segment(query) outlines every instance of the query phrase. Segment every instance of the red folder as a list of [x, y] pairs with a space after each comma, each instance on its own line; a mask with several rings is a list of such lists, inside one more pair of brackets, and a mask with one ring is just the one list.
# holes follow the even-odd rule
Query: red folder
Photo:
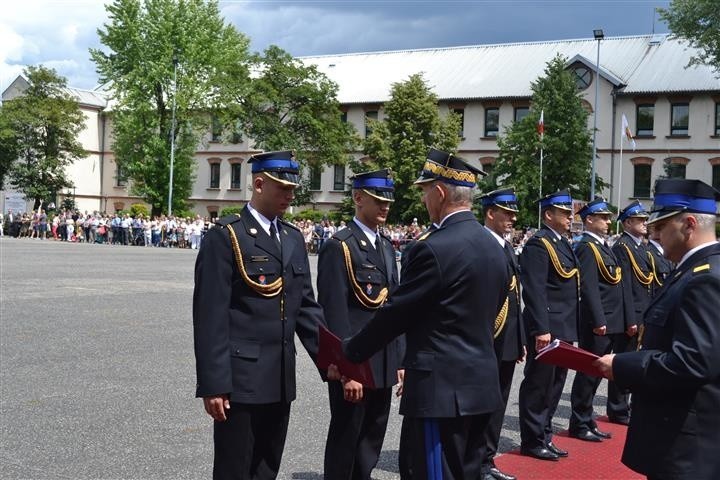
[[375, 383], [369, 361], [358, 363], [353, 363], [346, 358], [343, 353], [341, 340], [321, 324], [319, 331], [319, 346], [317, 358], [317, 365], [319, 369], [326, 370], [330, 364], [336, 365], [342, 375], [358, 382], [369, 388], [375, 388]]
[[592, 363], [600, 357], [590, 352], [558, 339], [555, 339], [548, 345], [539, 351], [535, 358], [539, 361], [545, 363], [578, 371], [591, 376], [600, 377], [604, 377], [599, 368], [593, 366]]

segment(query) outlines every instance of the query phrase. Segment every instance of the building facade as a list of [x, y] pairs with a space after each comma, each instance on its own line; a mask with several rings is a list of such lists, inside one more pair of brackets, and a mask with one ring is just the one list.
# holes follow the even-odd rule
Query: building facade
[[[304, 57], [299, 60], [315, 66], [338, 84], [344, 119], [354, 125], [360, 136], [366, 135], [366, 118], [384, 119], [383, 104], [390, 99], [391, 84], [405, 80], [412, 74], [421, 73], [438, 96], [441, 115], [453, 110], [463, 118], [459, 155], [489, 172], [498, 157], [497, 136], [530, 111], [531, 83], [543, 74], [546, 64], [558, 54], [564, 55], [589, 112], [588, 129], [597, 114], [596, 171], [611, 187], [603, 195], [622, 207], [632, 199], [649, 200], [655, 179], [663, 175], [701, 179], [720, 189], [720, 78], [707, 66], [686, 67], [695, 50], [666, 34], [607, 38], [599, 42], [587, 39]], [[79, 102], [87, 120], [81, 139], [89, 155], [71, 167], [70, 174], [76, 186], [72, 193], [80, 210], [116, 211], [142, 200], [128, 195], [128, 186], [112, 154], [112, 129], [106, 93], [69, 89]], [[250, 199], [251, 174], [246, 161], [255, 151], [250, 138], [231, 144], [215, 141], [210, 132], [196, 151], [196, 179], [190, 200], [198, 214], [214, 217], [224, 206], [241, 205]], [[351, 171], [344, 166], [330, 166], [321, 171], [309, 171], [313, 193], [312, 209], [330, 210], [342, 201]], [[621, 141], [621, 115], [626, 115], [636, 146]], [[3, 101], [22, 93], [24, 78], [20, 77], [3, 93]], [[558, 120], [545, 117], [545, 125]], [[362, 152], [354, 152], [355, 158], [362, 158]], [[599, 101], [595, 104], [596, 81]], [[595, 61], [599, 49], [599, 66]]]

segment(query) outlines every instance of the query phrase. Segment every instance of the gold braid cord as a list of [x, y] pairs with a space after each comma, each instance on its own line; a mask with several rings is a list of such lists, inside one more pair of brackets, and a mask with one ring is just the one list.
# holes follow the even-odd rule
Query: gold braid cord
[[651, 274], [653, 278], [653, 279], [658, 286], [662, 287], [662, 283], [659, 279], [659, 275], [657, 274], [655, 261], [653, 256], [651, 252], [648, 251], [647, 254], [648, 255], [652, 270]]
[[369, 309], [377, 309], [381, 307], [386, 300], [388, 295], [388, 291], [387, 287], [383, 287], [379, 293], [376, 299], [372, 299], [366, 295], [361, 286], [357, 282], [355, 278], [349, 248], [345, 242], [341, 242], [344, 254], [346, 269], [348, 274], [349, 282], [358, 301], [364, 306]]
[[230, 236], [231, 242], [237, 265], [242, 277], [246, 284], [260, 295], [266, 297], [273, 297], [277, 295], [281, 292], [283, 284], [283, 280], [281, 276], [273, 282], [269, 284], [262, 284], [254, 281], [248, 276], [244, 266], [242, 254], [237, 237], [232, 226], [228, 225], [227, 227]]
[[574, 268], [568, 271], [565, 271], [552, 244], [545, 238], [540, 239], [546, 247], [552, 263], [557, 273], [561, 278], [568, 279], [578, 275], [578, 269]]
[[610, 273], [602, 258], [600, 252], [594, 244], [588, 243], [592, 250], [600, 273], [604, 280], [608, 283], [612, 285], [618, 284], [621, 280], [622, 275], [621, 269], [622, 268], [618, 267], [617, 274], [614, 276]]
[[495, 320], [494, 327], [494, 338], [498, 337], [502, 331], [506, 323], [509, 306], [509, 299], [510, 295], [514, 290], [516, 297], [519, 301], [519, 292], [517, 288], [517, 280], [515, 275], [513, 275], [510, 283], [508, 296], [507, 297]]
[[637, 279], [642, 285], [649, 286], [653, 282], [654, 278], [653, 272], [651, 272], [647, 275], [644, 274], [639, 266], [636, 261], [632, 252], [626, 244], [623, 244], [623, 246], [626, 250], [630, 260], [634, 274]]

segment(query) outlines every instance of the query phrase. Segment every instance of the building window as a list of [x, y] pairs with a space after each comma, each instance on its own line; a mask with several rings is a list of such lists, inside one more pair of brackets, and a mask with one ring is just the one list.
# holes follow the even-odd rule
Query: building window
[[309, 185], [310, 190], [317, 191], [321, 190], [321, 181], [322, 169], [319, 167], [310, 167], [310, 187]]
[[584, 90], [588, 88], [592, 82], [592, 74], [589, 68], [584, 65], [576, 65], [572, 70], [573, 76], [576, 86], [578, 90]]
[[637, 115], [636, 136], [652, 136], [654, 132], [654, 104], [639, 104], [637, 107]]
[[348, 119], [348, 115], [347, 111], [342, 111], [340, 117], [342, 123], [347, 123]]
[[124, 169], [120, 164], [116, 164], [116, 186], [119, 187], [126, 187], [128, 178], [127, 174]]
[[481, 170], [482, 170], [486, 173], [488, 178], [492, 177], [494, 169], [494, 164], [492, 163], [489, 163], [481, 165]]
[[514, 122], [519, 122], [526, 117], [529, 113], [529, 107], [516, 107], [514, 110]]
[[688, 135], [689, 117], [689, 104], [686, 103], [671, 104], [671, 135], [678, 135], [683, 136]]
[[651, 164], [638, 164], [634, 166], [634, 185], [633, 196], [637, 198], [649, 198], [651, 191]]
[[334, 173], [333, 190], [338, 191], [344, 191], [346, 187], [345, 178], [345, 165], [334, 165]]
[[485, 137], [495, 137], [498, 135], [499, 125], [499, 108], [485, 108]]
[[231, 166], [231, 182], [230, 189], [242, 189], [242, 174], [241, 163], [232, 163]]
[[212, 117], [211, 136], [211, 142], [220, 142], [222, 133], [222, 125], [219, 118], [215, 116]]
[[378, 112], [377, 110], [373, 110], [371, 111], [367, 111], [365, 114], [365, 136], [367, 137], [371, 135], [372, 133], [372, 127], [368, 124], [371, 123], [367, 120], [372, 120], [377, 121], [378, 119]]
[[720, 164], [717, 164], [712, 166], [712, 184], [713, 188], [718, 189], [720, 189]]
[[667, 176], [671, 178], [686, 179], [686, 165], [678, 163], [669, 163], [667, 166]]
[[210, 166], [210, 188], [219, 188], [220, 180], [220, 163], [211, 163]]
[[715, 104], [715, 136], [720, 136], [720, 102], [719, 102]]
[[460, 138], [464, 138], [464, 109], [462, 108], [456, 108], [452, 110], [454, 113], [458, 115], [459, 119], [459, 128], [458, 135]]

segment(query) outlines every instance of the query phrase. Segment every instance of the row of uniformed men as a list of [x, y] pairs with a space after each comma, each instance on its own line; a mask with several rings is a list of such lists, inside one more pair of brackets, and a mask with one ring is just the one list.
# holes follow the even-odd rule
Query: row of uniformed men
[[[401, 475], [413, 478], [514, 478], [498, 470], [493, 463], [516, 362], [525, 356], [525, 333], [529, 355], [520, 394], [522, 452], [551, 461], [568, 454], [552, 443], [551, 422], [565, 379], [565, 370], [534, 362], [535, 352], [554, 338], [575, 341], [599, 354], [629, 349], [654, 288], [663, 282], [662, 257], [652, 258], [641, 241], [647, 216], [639, 204], [632, 204], [620, 214], [627, 232], [611, 251], [603, 240], [611, 214], [602, 200], [590, 202], [581, 213], [587, 230], [574, 253], [565, 237], [571, 224], [571, 197], [563, 191], [541, 199], [544, 227], [528, 242], [518, 262], [503, 236], [512, 230], [518, 205], [511, 189], [483, 195], [485, 226], [480, 224], [470, 210], [478, 170], [453, 155], [432, 149], [417, 182], [434, 226], [405, 254], [401, 284], [390, 241], [379, 232], [393, 198], [394, 185], [387, 171], [370, 172], [353, 177], [354, 220], [321, 249], [318, 267], [318, 303], [314, 298], [302, 234], [281, 219], [298, 182], [298, 166], [289, 152], [272, 152], [252, 157], [253, 196], [240, 215], [221, 219], [207, 235], [196, 264], [193, 314], [198, 384], [196, 393], [215, 422], [214, 478], [276, 478], [286, 435], [291, 401], [295, 398], [295, 332], [313, 359], [317, 352], [317, 328], [323, 323], [343, 339], [346, 356], [355, 362], [370, 359], [377, 389], [370, 389], [330, 371], [329, 387], [331, 418], [325, 457], [325, 478], [369, 478], [380, 452], [388, 418], [392, 387], [399, 381], [402, 398], [400, 412], [404, 417], [400, 452]], [[599, 380], [577, 375], [573, 390], [572, 435], [597, 442], [605, 436], [592, 420], [592, 399]], [[626, 398], [618, 388], [609, 397], [608, 414], [623, 424], [629, 415]], [[520, 282], [523, 286], [524, 312], [520, 313]]]

